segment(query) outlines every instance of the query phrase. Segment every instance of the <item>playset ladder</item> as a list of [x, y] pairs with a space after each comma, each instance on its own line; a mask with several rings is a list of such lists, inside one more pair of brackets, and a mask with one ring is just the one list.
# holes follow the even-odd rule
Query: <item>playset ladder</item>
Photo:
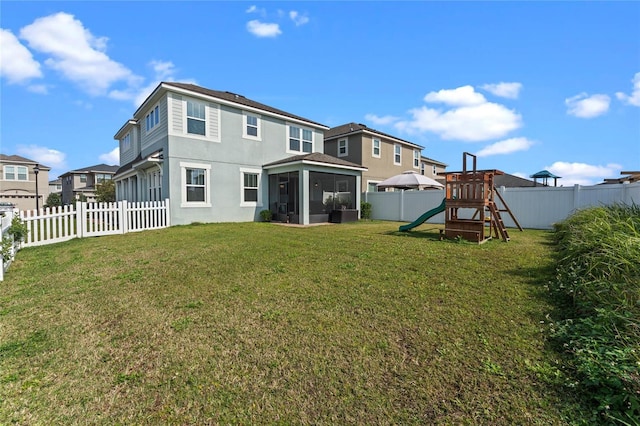
[[505, 226], [495, 202], [491, 202], [487, 205], [491, 214], [491, 220], [492, 224], [503, 240], [507, 242], [510, 240], [508, 232]]

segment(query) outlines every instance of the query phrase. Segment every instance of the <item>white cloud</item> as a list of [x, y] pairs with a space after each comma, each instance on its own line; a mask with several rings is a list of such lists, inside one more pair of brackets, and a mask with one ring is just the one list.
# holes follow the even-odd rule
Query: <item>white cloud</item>
[[381, 117], [374, 114], [366, 114], [365, 117], [366, 120], [380, 126], [387, 125], [391, 124], [399, 120], [400, 118], [393, 116], [389, 115], [383, 116]]
[[635, 74], [633, 80], [632, 78], [633, 87], [631, 95], [626, 95], [625, 93], [619, 92], [616, 93], [616, 97], [621, 101], [629, 105], [640, 106], [640, 72]]
[[119, 147], [117, 147], [108, 153], [101, 154], [98, 159], [108, 165], [119, 165], [120, 158], [119, 153]]
[[96, 37], [78, 20], [72, 15], [62, 12], [36, 19], [33, 23], [22, 28], [20, 32], [20, 37], [28, 42], [29, 48], [51, 56], [44, 61], [47, 66], [59, 72], [66, 78], [74, 82], [91, 95], [104, 95], [111, 85], [120, 82], [125, 82], [129, 85], [134, 85], [140, 82], [141, 78], [135, 75], [125, 66], [109, 58], [105, 52], [108, 38], [104, 37]]
[[36, 85], [31, 85], [27, 86], [27, 90], [33, 93], [42, 94], [48, 94], [48, 90], [49, 88], [47, 85], [43, 84], [34, 84]]
[[409, 111], [412, 116], [412, 120], [396, 122], [395, 126], [399, 130], [409, 133], [432, 132], [447, 140], [459, 140], [471, 142], [484, 141], [503, 137], [522, 125], [522, 119], [519, 114], [499, 104], [484, 101], [484, 103], [442, 111], [426, 107], [416, 108]]
[[282, 32], [280, 29], [279, 24], [275, 23], [264, 23], [257, 20], [252, 20], [247, 23], [247, 30], [251, 33], [258, 37], [275, 37], [281, 34]]
[[486, 84], [479, 87], [497, 96], [512, 99], [517, 99], [522, 88], [522, 84], [517, 82], [502, 82], [495, 84]]
[[0, 28], [0, 76], [6, 78], [10, 84], [19, 83], [24, 83], [35, 78], [41, 78], [42, 74], [39, 63], [35, 61], [31, 53], [18, 39], [12, 32]]
[[[154, 73], [154, 76], [151, 81], [142, 87], [129, 87], [123, 90], [113, 90], [109, 92], [108, 97], [119, 100], [131, 100], [135, 106], [141, 105], [157, 86], [163, 81], [172, 81], [176, 80], [175, 74], [177, 71], [173, 63], [169, 61], [163, 61], [153, 60], [148, 64], [152, 69]], [[187, 83], [198, 84], [194, 79], [180, 79], [181, 82]]]
[[41, 164], [52, 168], [61, 170], [66, 169], [66, 154], [63, 153], [57, 150], [35, 145], [18, 145], [17, 150], [18, 154], [35, 161]]
[[582, 118], [593, 118], [604, 114], [608, 111], [610, 103], [610, 97], [602, 94], [589, 95], [584, 92], [580, 94], [565, 100], [565, 104], [568, 106], [567, 114]]
[[549, 166], [546, 166], [545, 169], [562, 178], [558, 180], [558, 185], [568, 186], [577, 184], [582, 185], [593, 185], [603, 181], [603, 179], [619, 177], [622, 166], [618, 164], [608, 164], [604, 166], [596, 165], [591, 165], [583, 163], [573, 163], [558, 161]]
[[295, 11], [290, 11], [289, 14], [290, 19], [294, 22], [296, 26], [300, 26], [305, 24], [309, 22], [309, 18], [305, 15], [300, 15], [299, 12]]
[[494, 143], [482, 149], [475, 154], [479, 157], [484, 157], [494, 155], [499, 155], [508, 154], [519, 151], [527, 151], [534, 143], [534, 142], [524, 137], [519, 137], [517, 138], [512, 138]]
[[486, 101], [485, 97], [481, 94], [476, 92], [472, 86], [467, 85], [453, 89], [444, 89], [437, 92], [431, 92], [424, 96], [424, 102], [435, 103], [442, 103], [454, 106], [466, 106], [484, 104]]
[[256, 5], [251, 5], [246, 11], [246, 13], [253, 13], [257, 11], [258, 10]]

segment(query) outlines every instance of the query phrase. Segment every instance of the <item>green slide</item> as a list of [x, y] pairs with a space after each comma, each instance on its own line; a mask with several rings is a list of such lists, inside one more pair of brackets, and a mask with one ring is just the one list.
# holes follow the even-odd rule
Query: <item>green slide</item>
[[443, 199], [440, 205], [428, 211], [423, 214], [413, 222], [409, 224], [400, 226], [398, 231], [404, 232], [408, 231], [420, 225], [430, 218], [437, 214], [445, 211], [445, 203], [446, 199]]

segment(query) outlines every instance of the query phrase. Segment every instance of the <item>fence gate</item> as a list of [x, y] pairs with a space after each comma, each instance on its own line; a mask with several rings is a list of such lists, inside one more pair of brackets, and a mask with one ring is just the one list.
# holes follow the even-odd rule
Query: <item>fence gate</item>
[[111, 203], [77, 203], [78, 215], [77, 213], [78, 223], [78, 227], [82, 230], [77, 233], [84, 237], [118, 234], [124, 233], [123, 224], [123, 216], [122, 202], [115, 202]]

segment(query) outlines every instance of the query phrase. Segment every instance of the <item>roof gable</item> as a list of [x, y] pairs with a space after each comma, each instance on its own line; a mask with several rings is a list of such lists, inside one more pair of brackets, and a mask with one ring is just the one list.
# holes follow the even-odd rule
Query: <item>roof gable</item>
[[351, 122], [338, 126], [332, 128], [325, 132], [325, 141], [347, 135], [366, 132], [367, 133], [379, 136], [397, 142], [403, 143], [419, 149], [424, 149], [424, 147], [414, 143], [380, 131], [375, 129], [370, 128], [363, 124]]
[[203, 87], [188, 83], [172, 82], [162, 82], [147, 99], [136, 112], [136, 115], [141, 109], [153, 96], [159, 89], [164, 88], [168, 90], [175, 89], [185, 90], [193, 93], [218, 99], [227, 103], [237, 104], [241, 110], [242, 106], [262, 111], [268, 114], [276, 115], [295, 120], [305, 122], [315, 127], [319, 127], [328, 130], [328, 126], [265, 104], [255, 101], [238, 94], [227, 91], [221, 91], [208, 89]]
[[320, 163], [337, 166], [366, 170], [366, 168], [361, 165], [328, 155], [323, 153], [315, 152], [315, 153], [299, 155], [294, 156], [266, 164], [262, 167], [267, 167], [287, 164], [301, 162], [309, 162]]

